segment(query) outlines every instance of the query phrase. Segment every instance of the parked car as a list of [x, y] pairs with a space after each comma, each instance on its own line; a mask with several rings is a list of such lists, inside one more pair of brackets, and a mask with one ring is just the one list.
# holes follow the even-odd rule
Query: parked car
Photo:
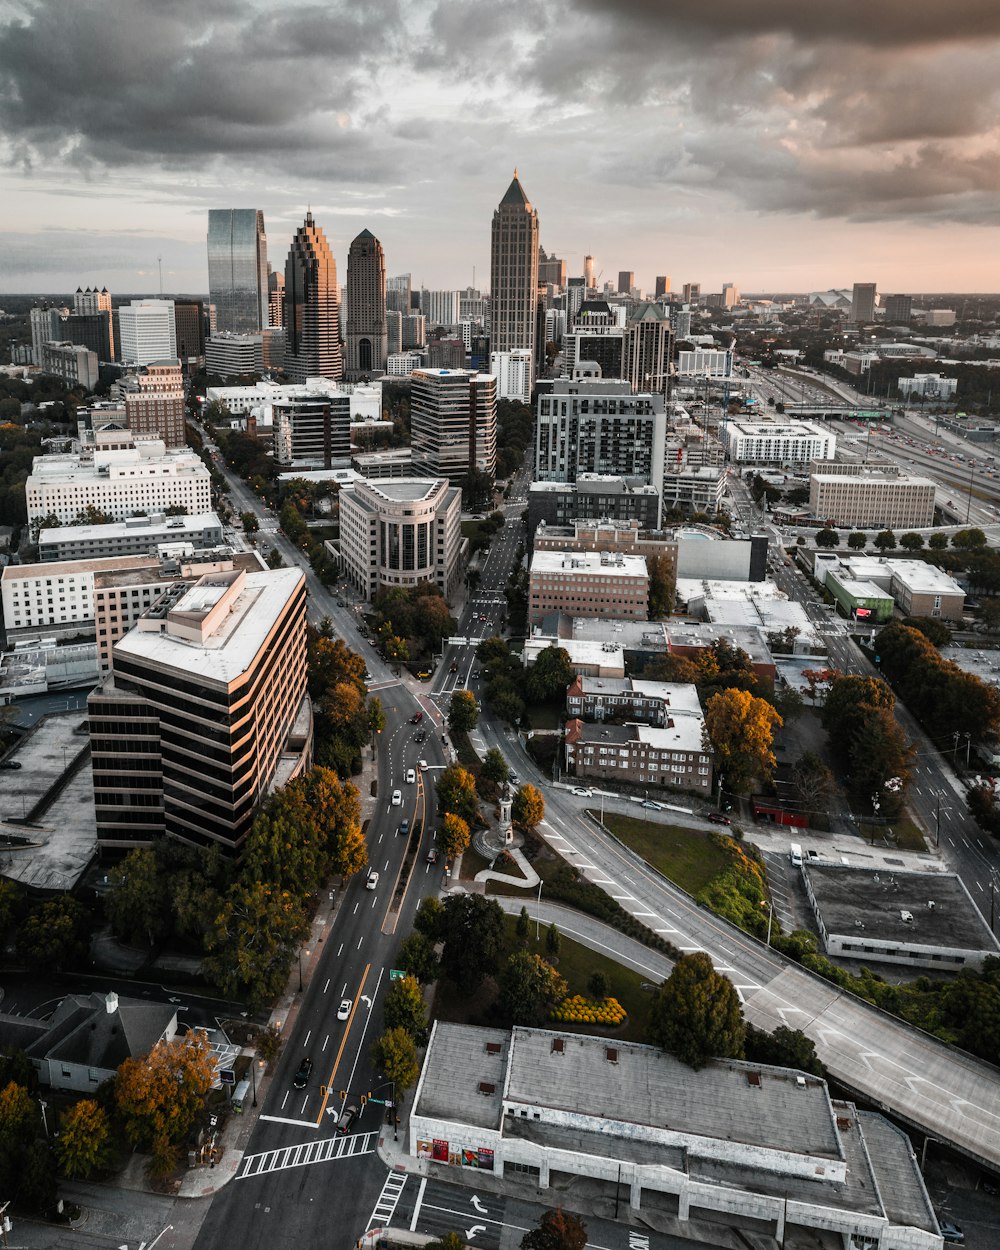
[[947, 1244], [960, 1245], [964, 1245], [964, 1234], [961, 1228], [952, 1222], [947, 1220], [939, 1222], [943, 1241]]
[[305, 1056], [298, 1068], [293, 1079], [294, 1088], [299, 1089], [304, 1088], [307, 1084], [313, 1068], [313, 1061], [310, 1056]]
[[0, 762], [0, 767], [11, 770], [20, 770], [22, 767], [22, 762], [15, 760], [7, 760]]
[[342, 1000], [338, 1009], [337, 1016], [338, 1021], [345, 1021], [349, 1018], [352, 1006], [352, 1000], [346, 999]]
[[593, 796], [591, 790], [583, 787], [574, 787], [572, 790], [572, 794], [578, 797], [589, 798]]
[[664, 805], [661, 803], [654, 800], [647, 800], [643, 800], [642, 807], [651, 810], [663, 810]]
[[732, 824], [731, 819], [727, 816], [721, 813], [715, 812], [709, 812], [707, 818], [709, 822], [729, 826]]

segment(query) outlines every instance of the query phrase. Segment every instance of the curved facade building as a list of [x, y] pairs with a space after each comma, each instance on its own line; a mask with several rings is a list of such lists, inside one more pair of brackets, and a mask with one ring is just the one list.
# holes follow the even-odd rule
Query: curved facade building
[[285, 265], [284, 320], [286, 339], [285, 369], [292, 382], [303, 382], [310, 377], [322, 377], [339, 381], [344, 376], [336, 263], [324, 233], [315, 223], [311, 211], [295, 234]]
[[216, 307], [216, 324], [218, 332], [253, 333], [267, 327], [269, 323], [269, 309], [267, 247], [263, 213], [253, 209], [209, 209], [207, 244], [210, 300]]
[[348, 380], [359, 380], [385, 371], [388, 353], [388, 340], [386, 306], [386, 275], [384, 251], [378, 239], [365, 228], [351, 243], [348, 255], [347, 297], [346, 371]]

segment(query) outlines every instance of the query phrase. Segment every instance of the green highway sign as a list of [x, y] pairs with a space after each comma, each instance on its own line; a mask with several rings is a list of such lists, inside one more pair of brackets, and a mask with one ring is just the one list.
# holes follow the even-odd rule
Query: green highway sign
[[403, 979], [407, 975], [404, 970], [390, 969], [389, 978], [390, 976], [390, 981]]

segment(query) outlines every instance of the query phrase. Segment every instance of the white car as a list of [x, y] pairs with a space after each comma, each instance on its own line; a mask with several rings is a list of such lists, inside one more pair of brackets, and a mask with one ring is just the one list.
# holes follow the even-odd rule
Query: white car
[[342, 1000], [338, 1009], [337, 1016], [338, 1021], [346, 1021], [349, 1017], [352, 1005], [352, 1000], [346, 999]]
[[578, 797], [588, 798], [592, 797], [592, 793], [589, 789], [581, 787], [574, 787], [571, 793]]
[[405, 777], [405, 784], [415, 784], [416, 780], [416, 774], [415, 769], [411, 768], [406, 770]]
[[376, 870], [371, 869], [368, 874], [366, 881], [366, 888], [371, 891], [373, 891], [377, 888], [379, 880], [379, 874]]
[[402, 806], [402, 796], [401, 791], [397, 789], [392, 792], [391, 805], [394, 806]]
[[428, 761], [426, 759], [422, 759], [418, 761], [418, 766], [421, 772], [425, 772], [429, 767]]

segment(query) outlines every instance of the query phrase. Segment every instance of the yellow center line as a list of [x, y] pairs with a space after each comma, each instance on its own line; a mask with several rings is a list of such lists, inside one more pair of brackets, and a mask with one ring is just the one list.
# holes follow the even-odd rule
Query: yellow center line
[[322, 1124], [323, 1118], [341, 1059], [349, 1036], [351, 1026], [361, 997], [365, 982], [371, 968], [370, 962], [365, 969], [359, 986], [354, 997], [351, 1010], [344, 1033], [325, 1092], [322, 1099], [319, 1115], [316, 1122], [318, 1127]]
[[[406, 862], [406, 854], [400, 865], [383, 919], [381, 929], [383, 933], [394, 933], [398, 918], [398, 914], [402, 907], [417, 860], [415, 856], [399, 907], [390, 928], [386, 928], [393, 911], [393, 902], [402, 872]], [[424, 787], [423, 773], [417, 772], [417, 792], [414, 804], [413, 814], [413, 821], [415, 826], [417, 808], [419, 804], [421, 815], [421, 836], [423, 836], [423, 826], [426, 813], [426, 793]], [[411, 825], [410, 836], [414, 833]]]

